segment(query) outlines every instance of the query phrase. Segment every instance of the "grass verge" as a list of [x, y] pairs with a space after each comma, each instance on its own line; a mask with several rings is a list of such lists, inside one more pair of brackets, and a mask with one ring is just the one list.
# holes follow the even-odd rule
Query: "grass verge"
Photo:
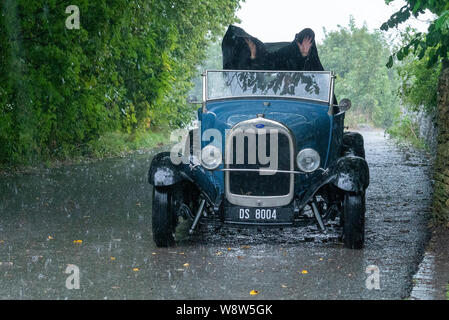
[[0, 176], [14, 175], [20, 173], [30, 173], [36, 170], [44, 168], [54, 168], [72, 164], [92, 162], [107, 158], [122, 157], [138, 151], [145, 151], [171, 143], [170, 142], [170, 131], [168, 128], [158, 129], [158, 130], [141, 132], [134, 134], [130, 134], [118, 132], [110, 132], [101, 136], [96, 140], [90, 142], [82, 146], [70, 146], [70, 148], [66, 148], [64, 153], [55, 154], [54, 156], [34, 162], [28, 165], [10, 165], [0, 164]]
[[420, 138], [418, 133], [419, 131], [418, 124], [414, 121], [407, 117], [404, 118], [399, 120], [394, 123], [390, 128], [386, 129], [386, 133], [388, 133], [391, 137], [396, 139], [400, 143], [411, 144], [414, 148], [422, 151], [429, 152], [429, 147], [422, 138]]

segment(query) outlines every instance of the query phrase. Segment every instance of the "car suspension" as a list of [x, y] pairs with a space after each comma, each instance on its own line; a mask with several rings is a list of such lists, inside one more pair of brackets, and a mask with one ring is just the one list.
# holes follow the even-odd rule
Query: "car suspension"
[[191, 235], [193, 234], [196, 227], [203, 212], [203, 211], [205, 204], [206, 200], [203, 198], [200, 203], [198, 210], [196, 214], [193, 222], [191, 227], [189, 231], [190, 236]]

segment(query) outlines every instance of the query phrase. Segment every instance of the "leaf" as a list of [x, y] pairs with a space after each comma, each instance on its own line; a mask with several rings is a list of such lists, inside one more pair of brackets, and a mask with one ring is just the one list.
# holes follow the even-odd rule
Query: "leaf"
[[394, 57], [390, 56], [387, 65], [386, 63], [386, 67], [390, 69], [393, 65], [393, 58]]
[[253, 295], [258, 295], [260, 292], [256, 290], [251, 290], [250, 293], [250, 295], [255, 296]]
[[74, 240], [73, 243], [77, 244], [81, 244], [84, 242], [81, 240]]
[[389, 27], [388, 22], [387, 24], [386, 22], [382, 24], [380, 28], [382, 31], [388, 31]]

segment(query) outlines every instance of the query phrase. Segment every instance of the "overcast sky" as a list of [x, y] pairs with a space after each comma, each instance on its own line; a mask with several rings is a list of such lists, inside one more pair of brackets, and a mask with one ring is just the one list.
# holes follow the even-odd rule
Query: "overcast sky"
[[[321, 42], [324, 37], [323, 26], [329, 31], [338, 29], [337, 25], [348, 26], [350, 14], [354, 16], [357, 26], [361, 27], [365, 21], [371, 30], [377, 29], [395, 12], [406, 3], [401, 0], [397, 0], [387, 6], [384, 0], [263, 0], [247, 0], [241, 4], [241, 8], [236, 15], [243, 21], [239, 26], [252, 35], [265, 42], [292, 41], [295, 34], [307, 27], [311, 28], [316, 32], [316, 41]], [[419, 21], [411, 17], [409, 24], [421, 31], [426, 31], [428, 25], [425, 21], [432, 18], [431, 13], [419, 17]]]

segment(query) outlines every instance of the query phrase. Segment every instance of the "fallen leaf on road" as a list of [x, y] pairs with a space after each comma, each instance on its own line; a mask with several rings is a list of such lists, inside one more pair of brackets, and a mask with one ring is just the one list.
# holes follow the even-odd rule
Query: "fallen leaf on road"
[[141, 269], [137, 268], [133, 268], [132, 270], [135, 272], [139, 271]]
[[52, 236], [48, 236], [47, 238], [48, 240], [52, 240], [54, 238]]
[[80, 244], [84, 241], [81, 240], [74, 240], [73, 243]]
[[111, 262], [112, 261], [116, 260], [116, 258], [114, 257], [110, 257]]
[[186, 267], [189, 267], [189, 263], [186, 263], [182, 266]]
[[240, 248], [244, 249], [248, 249], [251, 247], [249, 245], [245, 245]]
[[252, 290], [250, 293], [250, 295], [255, 295], [259, 294], [259, 291], [255, 290]]
[[308, 271], [306, 270], [302, 270], [301, 273], [304, 274], [308, 274]]

